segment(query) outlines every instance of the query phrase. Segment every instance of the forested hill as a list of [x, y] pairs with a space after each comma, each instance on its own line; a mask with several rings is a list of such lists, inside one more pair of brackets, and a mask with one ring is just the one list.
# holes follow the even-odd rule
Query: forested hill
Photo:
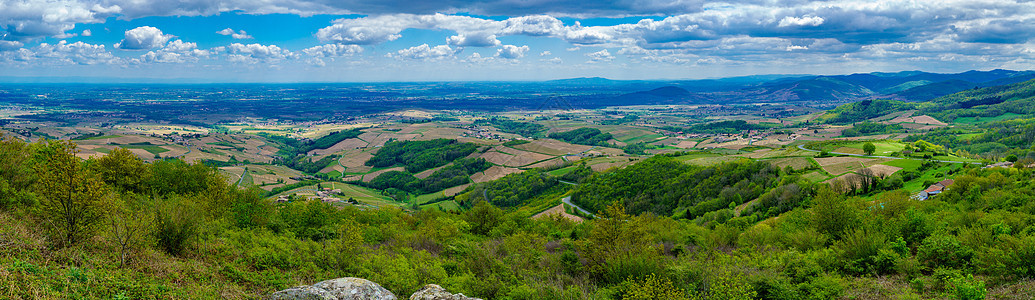
[[960, 118], [983, 117], [994, 117], [1009, 113], [1021, 115], [1035, 115], [1035, 79], [1025, 82], [968, 90], [934, 99], [930, 102], [934, 105], [925, 106], [920, 112], [947, 122]]
[[[790, 178], [780, 178], [781, 170], [763, 162], [758, 162], [746, 159], [707, 167], [689, 165], [670, 155], [659, 155], [623, 169], [605, 173], [596, 174], [587, 178], [571, 197], [574, 202], [593, 211], [603, 210], [615, 200], [633, 214], [648, 213], [692, 219], [725, 209], [721, 214], [732, 215], [732, 208], [758, 197], [782, 184], [789, 184], [795, 181]], [[798, 198], [804, 195], [792, 195]]]

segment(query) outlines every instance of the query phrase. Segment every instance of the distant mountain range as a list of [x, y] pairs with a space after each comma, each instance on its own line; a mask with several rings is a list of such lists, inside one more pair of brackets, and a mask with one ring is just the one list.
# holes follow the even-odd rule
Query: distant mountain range
[[971, 71], [953, 74], [946, 74], [912, 71], [893, 73], [874, 73], [828, 76], [813, 76], [769, 77], [660, 82], [654, 82], [665, 86], [618, 95], [605, 101], [612, 105], [657, 104], [694, 104], [744, 102], [806, 102], [810, 104], [836, 104], [871, 99], [889, 99], [907, 101], [924, 101], [970, 89], [1010, 84], [1035, 79], [1035, 71], [997, 70], [987, 71]]

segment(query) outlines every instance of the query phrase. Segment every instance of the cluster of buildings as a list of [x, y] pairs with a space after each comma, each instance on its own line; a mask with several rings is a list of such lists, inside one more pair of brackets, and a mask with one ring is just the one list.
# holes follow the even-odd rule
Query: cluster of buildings
[[[324, 189], [317, 190], [314, 197], [309, 197], [308, 200], [319, 200], [326, 203], [345, 202], [340, 199], [332, 196], [342, 194], [341, 189], [323, 188]], [[273, 202], [280, 203], [288, 202], [291, 200], [291, 196], [287, 195], [281, 195]]]
[[462, 128], [467, 130], [460, 136], [466, 137], [470, 137], [482, 139], [489, 139], [501, 141], [508, 141], [511, 139], [504, 137], [500, 136], [496, 134], [489, 130], [480, 128], [472, 125]]

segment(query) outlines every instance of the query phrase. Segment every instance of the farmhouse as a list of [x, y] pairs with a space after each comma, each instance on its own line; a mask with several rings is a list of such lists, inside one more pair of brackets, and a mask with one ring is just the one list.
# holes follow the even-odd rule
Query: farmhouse
[[947, 179], [931, 185], [928, 188], [913, 196], [914, 199], [922, 201], [927, 199], [931, 196], [939, 194], [945, 190], [955, 182], [951, 179]]

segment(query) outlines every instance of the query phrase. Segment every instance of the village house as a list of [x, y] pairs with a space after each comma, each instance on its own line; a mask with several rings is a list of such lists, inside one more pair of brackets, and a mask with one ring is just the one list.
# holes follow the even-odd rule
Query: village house
[[944, 191], [955, 182], [953, 179], [947, 179], [933, 184], [928, 187], [928, 188], [913, 196], [914, 199], [922, 201], [927, 199], [931, 196], [938, 194]]

